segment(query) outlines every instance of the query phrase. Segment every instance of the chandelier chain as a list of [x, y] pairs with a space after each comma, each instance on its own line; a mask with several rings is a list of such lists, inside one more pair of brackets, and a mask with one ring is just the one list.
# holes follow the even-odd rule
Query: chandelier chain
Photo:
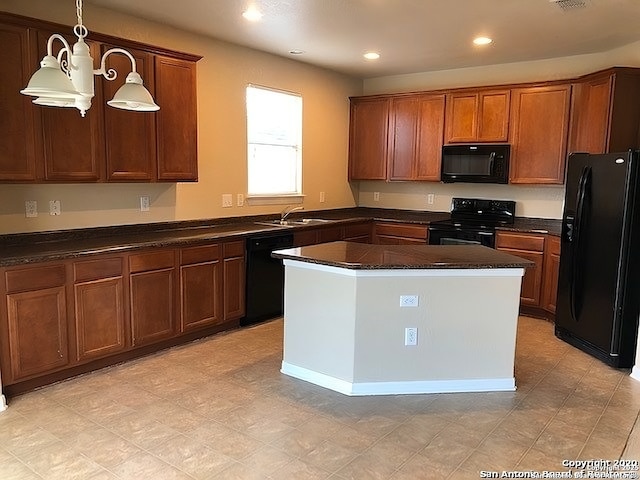
[[83, 0], [76, 0], [77, 25], [73, 28], [74, 32], [79, 39], [84, 39], [88, 34], [88, 30], [83, 24], [83, 12], [82, 14]]

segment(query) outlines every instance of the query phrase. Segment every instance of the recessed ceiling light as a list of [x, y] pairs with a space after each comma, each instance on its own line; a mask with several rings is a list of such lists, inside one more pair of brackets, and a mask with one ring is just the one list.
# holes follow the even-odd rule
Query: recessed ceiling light
[[476, 37], [473, 41], [474, 44], [477, 45], [487, 45], [493, 42], [494, 41], [490, 38], [482, 36], [478, 37]]
[[288, 52], [292, 55], [301, 55], [305, 53], [305, 51], [298, 49], [293, 49]]
[[252, 22], [256, 22], [260, 20], [263, 16], [263, 15], [256, 7], [252, 6], [248, 8], [241, 15], [247, 20]]
[[363, 55], [365, 59], [370, 60], [376, 60], [380, 58], [380, 54], [376, 52], [368, 52]]

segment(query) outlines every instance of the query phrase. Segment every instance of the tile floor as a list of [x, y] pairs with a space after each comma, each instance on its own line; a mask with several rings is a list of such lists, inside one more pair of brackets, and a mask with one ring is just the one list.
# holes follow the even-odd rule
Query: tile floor
[[157, 479], [365, 479], [480, 478], [480, 470], [562, 470], [562, 459], [618, 459], [622, 455], [640, 408], [640, 383], [628, 377], [628, 372], [615, 370], [554, 338], [551, 323], [521, 316], [518, 334], [516, 370], [517, 392], [369, 397], [348, 397], [280, 374], [282, 335], [282, 319], [209, 338], [80, 377], [10, 399], [8, 410], [0, 414], [0, 479]]

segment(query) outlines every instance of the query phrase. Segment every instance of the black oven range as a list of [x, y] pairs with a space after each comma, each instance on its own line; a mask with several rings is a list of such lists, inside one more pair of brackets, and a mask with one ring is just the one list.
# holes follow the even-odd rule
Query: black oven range
[[459, 198], [453, 197], [451, 207], [451, 219], [429, 223], [429, 245], [478, 244], [495, 248], [495, 230], [497, 226], [506, 226], [514, 223], [515, 215], [515, 201], [465, 198]]

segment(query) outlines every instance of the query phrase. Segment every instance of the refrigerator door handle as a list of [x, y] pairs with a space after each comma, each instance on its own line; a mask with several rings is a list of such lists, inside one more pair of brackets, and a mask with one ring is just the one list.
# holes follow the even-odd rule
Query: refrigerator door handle
[[581, 261], [582, 245], [580, 234], [584, 227], [585, 218], [586, 214], [585, 210], [588, 200], [589, 190], [592, 176], [592, 168], [584, 165], [578, 184], [576, 203], [576, 210], [575, 223], [573, 227], [573, 243], [574, 243], [572, 255], [572, 276], [570, 284], [570, 306], [572, 318], [579, 322], [580, 306], [582, 295], [582, 271], [583, 262]]

